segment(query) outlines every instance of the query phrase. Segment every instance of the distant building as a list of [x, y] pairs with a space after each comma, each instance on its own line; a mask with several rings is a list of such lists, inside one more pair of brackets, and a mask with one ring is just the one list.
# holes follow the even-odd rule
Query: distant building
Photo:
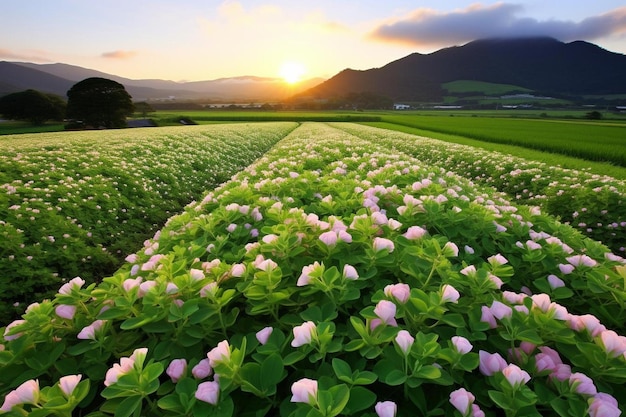
[[409, 105], [404, 104], [394, 103], [393, 108], [394, 106], [394, 110], [407, 110], [411, 108], [411, 106]]

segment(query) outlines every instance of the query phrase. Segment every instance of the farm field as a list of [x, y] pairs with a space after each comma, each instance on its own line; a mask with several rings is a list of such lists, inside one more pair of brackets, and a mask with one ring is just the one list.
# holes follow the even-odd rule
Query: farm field
[[[124, 265], [113, 275], [91, 285], [78, 278], [63, 284], [53, 298], [31, 305], [22, 318], [6, 327], [0, 350], [0, 392], [15, 401], [16, 409], [48, 415], [58, 410], [66, 415], [236, 416], [376, 416], [378, 403], [397, 408], [398, 416], [434, 414], [458, 416], [455, 397], [463, 396], [475, 414], [542, 416], [583, 416], [601, 409], [617, 412], [626, 397], [625, 261], [604, 246], [555, 219], [538, 206], [552, 197], [544, 190], [545, 197], [513, 199], [465, 173], [458, 175], [444, 160], [426, 161], [418, 148], [429, 145], [425, 139], [348, 123], [305, 123], [293, 129], [266, 154], [225, 183], [173, 216], [140, 250], [129, 252]], [[472, 169], [460, 161], [478, 160], [482, 172], [494, 161], [439, 141], [440, 152], [459, 150], [458, 170]], [[533, 167], [515, 166], [520, 172], [501, 182], [532, 181]], [[20, 402], [16, 397], [37, 384], [39, 397]], [[567, 174], [550, 180], [572, 184]], [[608, 188], [622, 186], [600, 178]], [[497, 164], [521, 163], [513, 158]], [[257, 132], [264, 124], [249, 125]]]
[[0, 286], [0, 322], [4, 323], [32, 302], [49, 296], [65, 281], [79, 275], [90, 283], [113, 273], [127, 254], [158, 230], [169, 217], [252, 162], [295, 127], [295, 122], [253, 126], [248, 124], [165, 128], [150, 130], [123, 130], [49, 133], [0, 137]]

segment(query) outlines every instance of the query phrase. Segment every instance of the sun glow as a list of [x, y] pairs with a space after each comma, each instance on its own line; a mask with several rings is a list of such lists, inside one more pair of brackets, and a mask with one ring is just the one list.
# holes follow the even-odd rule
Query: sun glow
[[287, 84], [294, 84], [302, 80], [303, 75], [306, 74], [306, 68], [302, 63], [294, 61], [286, 61], [280, 66], [279, 74]]

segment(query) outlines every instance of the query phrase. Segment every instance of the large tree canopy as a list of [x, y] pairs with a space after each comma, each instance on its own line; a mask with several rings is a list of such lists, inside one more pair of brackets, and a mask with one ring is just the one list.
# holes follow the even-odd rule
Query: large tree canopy
[[103, 127], [110, 128], [126, 126], [126, 116], [133, 114], [133, 105], [131, 97], [125, 89], [123, 85], [112, 80], [103, 78], [93, 77], [79, 82], [72, 87], [67, 93], [68, 99], [67, 113], [68, 117], [82, 122], [86, 125], [94, 127]]
[[64, 116], [66, 104], [61, 97], [45, 93], [30, 89], [25, 91], [15, 93], [0, 97], [0, 112], [5, 118], [15, 120], [25, 120], [30, 122], [35, 125], [41, 125], [48, 120], [62, 120]]

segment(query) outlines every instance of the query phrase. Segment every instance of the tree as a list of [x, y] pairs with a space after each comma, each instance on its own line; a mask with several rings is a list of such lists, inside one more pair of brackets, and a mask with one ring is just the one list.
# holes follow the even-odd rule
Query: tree
[[64, 116], [66, 104], [62, 98], [51, 94], [45, 94], [35, 90], [30, 89], [28, 90], [7, 95], [0, 98], [0, 112], [5, 118], [15, 120], [24, 120], [36, 125], [42, 125], [48, 120], [62, 120]]
[[156, 110], [148, 103], [144, 101], [140, 102], [138, 102], [134, 103], [134, 111], [140, 113], [144, 119], [146, 118], [148, 113], [154, 113]]
[[67, 112], [67, 116], [77, 121], [81, 121], [85, 126], [113, 128], [126, 126], [126, 117], [132, 115], [134, 109], [131, 97], [125, 89], [123, 85], [112, 80], [96, 77], [92, 77], [81, 81], [74, 85], [67, 93], [68, 99]]

